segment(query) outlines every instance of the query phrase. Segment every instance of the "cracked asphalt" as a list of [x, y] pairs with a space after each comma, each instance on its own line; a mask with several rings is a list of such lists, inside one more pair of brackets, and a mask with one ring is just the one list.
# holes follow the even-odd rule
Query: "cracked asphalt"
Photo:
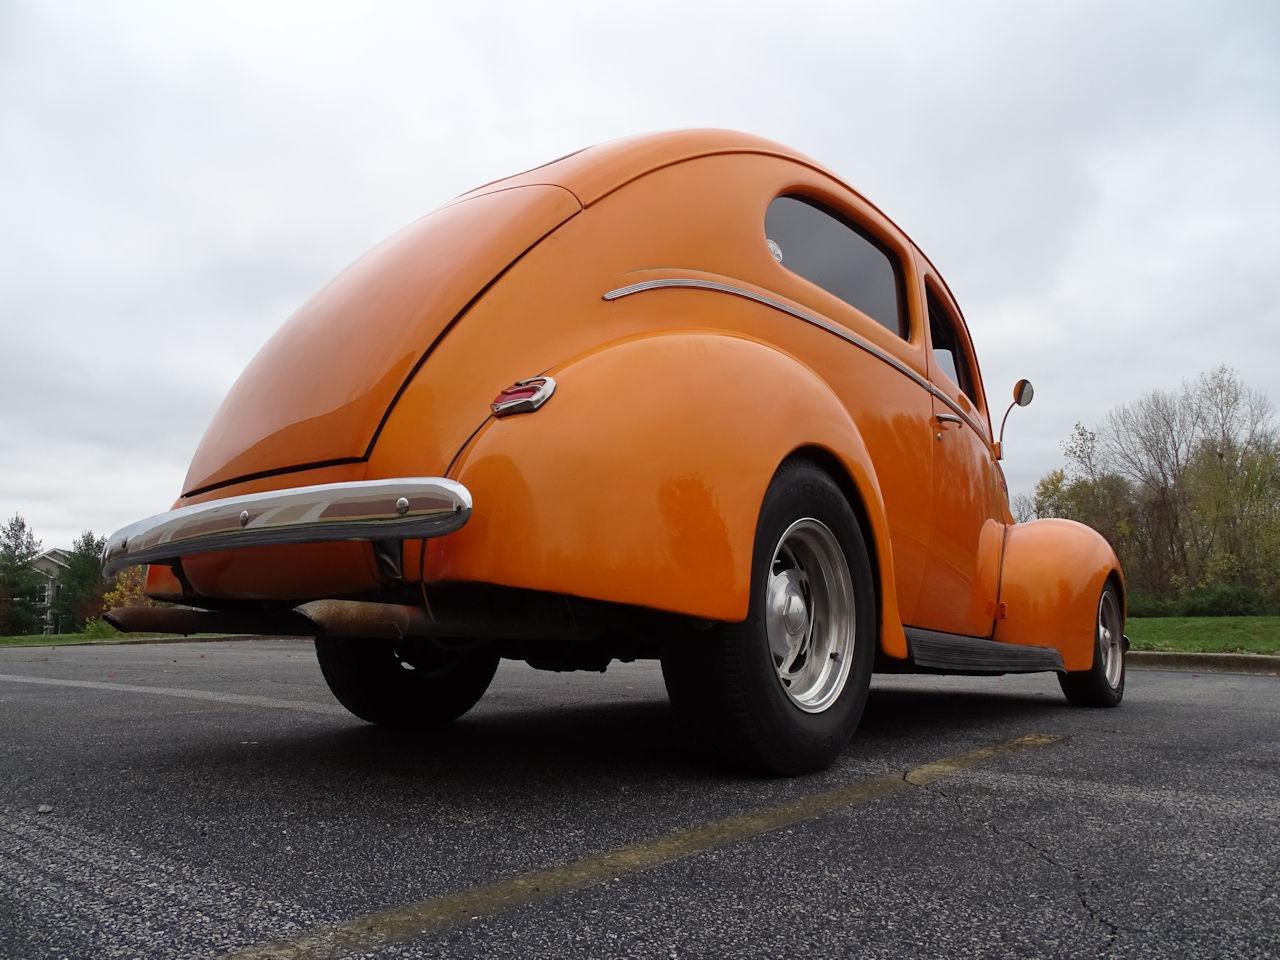
[[[331, 700], [306, 641], [261, 641], [0, 650], [0, 958], [216, 957], [272, 941], [306, 957], [316, 930], [367, 929], [359, 955], [375, 957], [1280, 957], [1280, 681], [1273, 677], [1132, 670], [1121, 709], [1091, 712], [1067, 707], [1052, 676], [989, 678], [877, 677], [860, 733], [833, 770], [786, 782], [729, 777], [707, 769], [672, 718], [655, 664], [613, 665], [606, 674], [546, 674], [506, 662], [475, 711], [433, 741], [387, 734], [350, 718]], [[468, 906], [461, 919], [415, 936], [419, 918], [458, 902]], [[563, 887], [533, 899], [507, 896], [530, 876]], [[705, 844], [661, 846], [671, 836], [714, 837]], [[1040, 734], [1026, 750], [982, 751]], [[740, 827], [801, 810], [752, 834]]]

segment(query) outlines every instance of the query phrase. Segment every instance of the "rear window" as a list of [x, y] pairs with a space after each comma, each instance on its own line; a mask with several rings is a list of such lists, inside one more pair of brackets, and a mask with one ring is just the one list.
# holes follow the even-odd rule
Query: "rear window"
[[896, 258], [881, 245], [844, 219], [807, 198], [783, 196], [775, 199], [767, 209], [765, 229], [770, 250], [784, 267], [825, 289], [900, 336], [906, 337], [905, 313], [903, 306], [901, 267]]

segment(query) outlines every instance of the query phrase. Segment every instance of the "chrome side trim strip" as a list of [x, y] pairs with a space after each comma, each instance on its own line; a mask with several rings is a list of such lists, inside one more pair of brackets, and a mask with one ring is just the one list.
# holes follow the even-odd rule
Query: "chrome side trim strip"
[[306, 486], [230, 497], [182, 507], [136, 522], [110, 535], [102, 557], [104, 575], [110, 576], [129, 566], [174, 560], [190, 554], [255, 546], [355, 540], [411, 539], [436, 537], [455, 531], [466, 523], [472, 508], [472, 496], [464, 486], [447, 478], [424, 477], [359, 481]]
[[692, 288], [709, 290], [741, 297], [767, 306], [817, 327], [862, 349], [890, 365], [926, 389], [930, 389], [928, 382], [909, 367], [872, 344], [818, 315], [791, 306], [779, 300], [753, 291], [723, 283], [693, 278], [668, 278], [646, 281], [613, 290], [603, 295], [603, 299], [610, 301], [634, 294], [660, 288]]
[[900, 372], [949, 407], [985, 440], [985, 435], [978, 425], [958, 404], [911, 368], [873, 344], [817, 314], [791, 306], [780, 300], [751, 290], [725, 283], [695, 278], [658, 278], [614, 289], [603, 294], [603, 300], [610, 301], [650, 290], [668, 288], [694, 288], [729, 294], [756, 302], [810, 324], [834, 336], [861, 349]]

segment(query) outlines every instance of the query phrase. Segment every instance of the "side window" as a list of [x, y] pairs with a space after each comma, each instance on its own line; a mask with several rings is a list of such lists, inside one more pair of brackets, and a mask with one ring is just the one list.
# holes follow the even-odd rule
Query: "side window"
[[903, 305], [901, 268], [895, 256], [842, 218], [809, 200], [791, 196], [782, 196], [772, 201], [766, 213], [765, 230], [770, 252], [784, 267], [832, 293], [900, 336], [907, 337], [907, 324]]
[[956, 323], [949, 312], [930, 291], [927, 296], [930, 333], [933, 356], [939, 369], [955, 383], [968, 398], [976, 404], [976, 396], [973, 386], [972, 372], [973, 366], [964, 345], [964, 341], [957, 332]]

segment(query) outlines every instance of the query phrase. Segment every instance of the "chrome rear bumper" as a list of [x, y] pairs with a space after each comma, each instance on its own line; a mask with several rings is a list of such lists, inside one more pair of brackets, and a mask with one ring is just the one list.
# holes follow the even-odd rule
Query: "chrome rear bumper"
[[473, 498], [464, 486], [449, 479], [428, 477], [360, 481], [307, 486], [231, 497], [183, 507], [136, 522], [114, 533], [108, 540], [101, 559], [107, 577], [129, 566], [174, 560], [190, 554], [254, 546], [359, 540], [418, 539], [442, 536], [461, 528], [470, 516]]

